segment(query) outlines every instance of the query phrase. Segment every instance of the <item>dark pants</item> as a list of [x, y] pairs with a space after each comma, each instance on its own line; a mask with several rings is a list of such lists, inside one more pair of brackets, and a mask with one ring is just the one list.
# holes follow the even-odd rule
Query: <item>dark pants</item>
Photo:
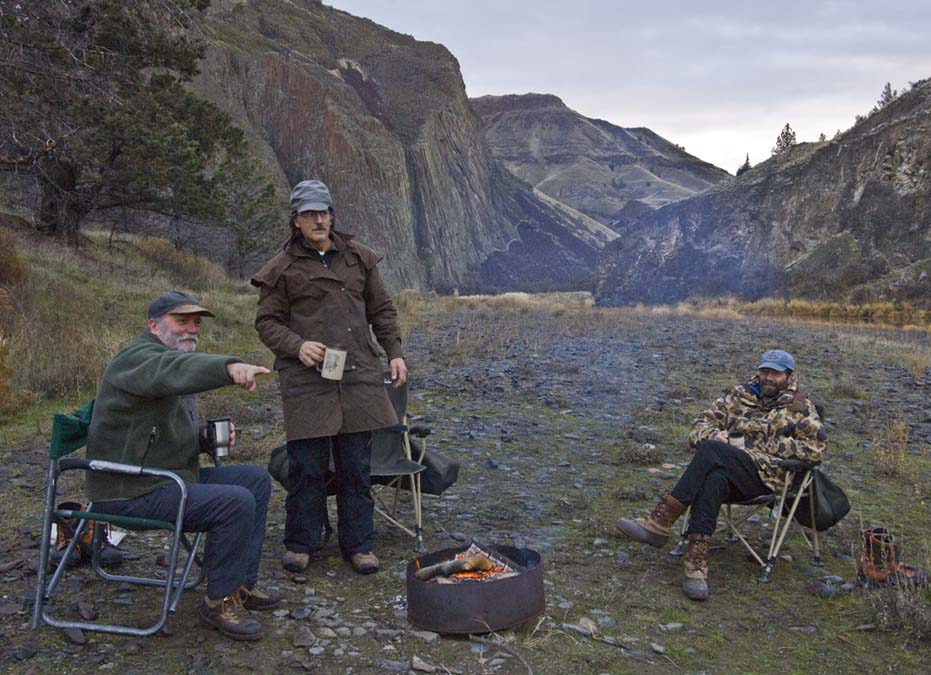
[[333, 436], [288, 441], [289, 482], [292, 487], [286, 499], [286, 523], [284, 543], [288, 550], [300, 553], [315, 553], [321, 546], [321, 534], [327, 520], [327, 489], [326, 480], [331, 448], [335, 467], [339, 545], [343, 556], [371, 552], [374, 535], [373, 513], [374, 503], [370, 489], [371, 433], [361, 432]]
[[[252, 465], [230, 465], [200, 469], [200, 483], [187, 483], [188, 495], [184, 518], [184, 530], [190, 532], [207, 531], [205, 558], [207, 577], [207, 596], [212, 600], [220, 599], [244, 585], [251, 588], [256, 582], [264, 535], [267, 509], [271, 487], [266, 468]], [[93, 510], [98, 512], [175, 522], [181, 492], [178, 486], [173, 482], [134, 499], [94, 502]]]
[[760, 479], [755, 462], [745, 451], [727, 444], [708, 440], [700, 443], [688, 467], [671, 493], [673, 497], [686, 506], [691, 505], [690, 519], [687, 534], [712, 534], [716, 527], [718, 514], [723, 503], [749, 500], [772, 492]]

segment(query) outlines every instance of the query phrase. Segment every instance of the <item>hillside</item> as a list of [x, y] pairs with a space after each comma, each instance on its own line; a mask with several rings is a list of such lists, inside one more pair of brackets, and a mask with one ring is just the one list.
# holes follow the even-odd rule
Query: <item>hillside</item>
[[928, 301], [931, 291], [931, 81], [924, 80], [884, 108], [830, 141], [800, 144], [695, 197], [666, 206], [621, 229], [622, 236], [606, 248], [598, 262], [596, 297], [600, 304], [669, 303], [688, 297], [733, 294], [742, 297], [781, 296], [858, 301], [883, 300]]
[[[422, 42], [312, 0], [213, 2], [204, 25], [210, 45], [194, 89], [229, 113], [247, 133], [283, 188], [309, 176], [324, 180], [332, 189], [339, 226], [358, 235], [360, 240], [385, 253], [384, 275], [390, 286], [435, 289], [543, 286], [564, 287], [570, 278], [588, 282], [598, 250], [616, 235], [606, 227], [594, 235], [586, 224], [578, 235], [579, 220], [537, 198], [530, 188], [503, 172], [485, 144], [480, 121], [470, 108], [457, 61], [442, 44]], [[269, 237], [277, 242], [286, 230], [282, 213], [282, 232]], [[482, 265], [491, 257], [504, 264]], [[528, 249], [536, 252], [529, 261], [524, 254]]]
[[475, 97], [469, 102], [483, 121], [485, 138], [492, 153], [508, 170], [540, 191], [609, 226], [620, 226], [643, 213], [670, 203], [690, 197], [729, 177], [728, 173], [691, 155], [647, 128], [622, 128], [605, 121], [588, 118], [570, 109], [557, 96], [538, 94]]

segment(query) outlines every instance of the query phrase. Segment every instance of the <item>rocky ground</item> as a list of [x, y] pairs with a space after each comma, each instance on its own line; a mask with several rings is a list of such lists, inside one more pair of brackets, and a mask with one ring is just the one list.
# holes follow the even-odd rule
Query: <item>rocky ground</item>
[[[928, 408], [927, 336], [844, 328], [647, 315], [574, 307], [431, 301], [415, 307], [407, 349], [412, 375], [410, 409], [413, 422], [431, 427], [430, 448], [461, 462], [460, 481], [441, 497], [424, 498], [428, 549], [456, 546], [470, 537], [537, 550], [545, 563], [546, 610], [538, 620], [476, 641], [419, 631], [406, 622], [404, 567], [415, 554], [409, 537], [379, 522], [377, 550], [384, 570], [367, 578], [353, 574], [332, 542], [304, 575], [285, 574], [280, 567], [284, 491], [275, 486], [261, 581], [284, 592], [286, 607], [264, 617], [266, 639], [252, 644], [234, 642], [196, 624], [193, 611], [202, 591], [189, 592], [161, 636], [140, 640], [87, 632], [79, 645], [54, 629], [28, 630], [44, 470], [43, 428], [30, 440], [10, 434], [0, 448], [3, 514], [8, 533], [0, 541], [3, 588], [0, 598], [0, 668], [20, 672], [227, 673], [254, 670], [329, 673], [450, 672], [468, 673], [785, 672], [928, 671], [931, 643], [916, 636], [920, 624], [884, 629], [878, 592], [856, 588], [854, 558], [861, 524], [893, 527], [909, 563], [921, 563], [931, 544], [926, 496], [931, 480], [931, 413]], [[828, 472], [847, 490], [854, 508], [846, 520], [825, 535], [825, 567], [812, 567], [802, 538], [792, 534], [769, 585], [757, 583], [759, 570], [738, 545], [717, 534], [711, 560], [711, 598], [699, 605], [680, 594], [680, 559], [616, 537], [610, 524], [620, 515], [645, 513], [659, 494], [670, 488], [689, 456], [684, 442], [691, 419], [722, 387], [752, 373], [760, 351], [779, 346], [794, 352], [812, 396], [825, 404], [832, 431]], [[274, 383], [252, 398], [225, 391], [205, 399], [204, 410], [231, 410], [241, 429], [239, 458], [260, 462], [281, 438], [280, 408]], [[83, 610], [95, 615], [140, 617], [154, 608], [154, 592], [98, 582], [82, 568], [69, 581], [55, 607], [66, 615]], [[879, 474], [878, 433], [901, 415], [907, 425], [906, 461], [896, 477]], [[157, 569], [158, 539], [133, 534], [121, 546], [132, 559], [126, 566]], [[766, 516], [749, 523], [751, 539], [763, 538], [770, 530]], [[929, 599], [922, 590], [911, 598], [927, 609]]]

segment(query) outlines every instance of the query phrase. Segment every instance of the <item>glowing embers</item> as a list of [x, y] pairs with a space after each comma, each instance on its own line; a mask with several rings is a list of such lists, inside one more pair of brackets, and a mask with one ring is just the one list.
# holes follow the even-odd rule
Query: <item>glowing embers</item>
[[492, 552], [488, 547], [484, 547], [473, 541], [466, 550], [459, 552], [450, 560], [422, 567], [419, 560], [415, 561], [416, 569], [413, 576], [422, 581], [431, 581], [442, 584], [453, 584], [465, 582], [495, 580], [509, 578], [523, 572], [524, 568], [497, 551]]

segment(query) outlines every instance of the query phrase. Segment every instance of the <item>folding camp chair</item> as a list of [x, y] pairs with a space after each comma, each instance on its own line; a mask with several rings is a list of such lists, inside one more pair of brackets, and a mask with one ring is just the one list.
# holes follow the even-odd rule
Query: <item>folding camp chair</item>
[[[407, 408], [408, 390], [407, 383], [395, 389], [389, 375], [383, 381], [400, 423], [390, 427], [373, 431], [372, 436], [371, 470], [372, 494], [375, 501], [375, 511], [394, 525], [415, 539], [415, 547], [418, 552], [426, 552], [423, 539], [421, 474], [427, 467], [423, 464], [426, 451], [426, 437], [432, 432], [423, 426], [407, 427]], [[414, 520], [413, 529], [400, 522], [398, 512], [401, 488], [410, 490]], [[383, 492], [395, 488], [390, 507], [383, 498]], [[420, 439], [419, 443], [412, 440], [411, 435]]]
[[[724, 520], [729, 531], [727, 541], [740, 541], [763, 569], [760, 579], [760, 583], [769, 583], [771, 573], [787, 533], [795, 518], [796, 512], [802, 499], [814, 500], [812, 471], [817, 465], [796, 459], [788, 459], [779, 461], [778, 466], [785, 471], [784, 486], [781, 492], [761, 496], [748, 501], [724, 504]], [[764, 558], [738, 529], [763, 507], [768, 508], [774, 522], [767, 553]], [[801, 534], [808, 547], [813, 550], [812, 566], [822, 566], [818, 533], [814, 523], [814, 509], [810, 509], [812, 520], [811, 524], [797, 522]], [[678, 544], [670, 551], [670, 555], [682, 556], [687, 548], [687, 533], [690, 509], [686, 512]], [[734, 517], [733, 506], [750, 507], [741, 517]], [[810, 529], [811, 538], [805, 534], [805, 529]]]
[[[197, 585], [206, 576], [202, 563], [197, 578], [189, 579], [202, 533], [197, 533], [192, 543], [183, 533], [182, 526], [188, 492], [183, 480], [172, 471], [68, 456], [85, 445], [94, 403], [92, 401], [72, 414], [56, 414], [53, 419], [49, 464], [38, 567], [38, 575], [31, 627], [36, 630], [42, 623], [61, 628], [74, 628], [142, 637], [156, 633], [164, 626], [168, 615], [176, 610], [182, 591]], [[99, 554], [105, 532], [105, 527], [94, 527], [92, 567], [96, 575], [106, 580], [160, 587], [164, 589], [160, 616], [152, 626], [139, 627], [57, 619], [48, 612], [53, 594], [63, 577], [68, 561], [75, 552], [75, 547], [90, 521], [112, 524], [132, 529], [165, 530], [172, 533], [165, 579], [111, 574], [101, 568]], [[95, 513], [91, 503], [87, 510], [56, 509], [54, 504], [57, 497], [59, 477], [65, 472], [74, 470], [138, 476], [159, 476], [175, 481], [182, 494], [175, 522]], [[79, 522], [71, 539], [49, 579], [49, 565], [52, 522], [56, 519], [75, 519]], [[183, 546], [188, 552], [179, 574], [177, 570], [179, 551]]]

